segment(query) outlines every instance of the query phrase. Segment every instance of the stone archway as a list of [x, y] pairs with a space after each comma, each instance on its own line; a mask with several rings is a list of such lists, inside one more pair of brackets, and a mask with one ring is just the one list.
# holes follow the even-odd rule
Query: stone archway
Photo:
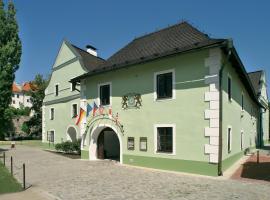
[[66, 132], [67, 136], [67, 140], [73, 142], [77, 141], [77, 132], [75, 128], [76, 127], [70, 126], [69, 126], [67, 130], [67, 134]]
[[[90, 160], [105, 159], [109, 159], [116, 160], [122, 163], [122, 140], [116, 128], [108, 124], [109, 125], [103, 124], [99, 124], [99, 125], [93, 128], [90, 135], [89, 156]], [[112, 138], [114, 141], [113, 143], [107, 142], [107, 145], [106, 143], [106, 139], [107, 141], [111, 140]], [[103, 147], [101, 146], [102, 144], [102, 139], [103, 141]], [[102, 158], [102, 154], [103, 152], [103, 156]]]

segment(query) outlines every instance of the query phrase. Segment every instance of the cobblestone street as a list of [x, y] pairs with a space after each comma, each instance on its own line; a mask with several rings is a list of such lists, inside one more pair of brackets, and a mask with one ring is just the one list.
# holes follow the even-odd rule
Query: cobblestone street
[[19, 146], [15, 149], [6, 152], [8, 162], [11, 155], [13, 156], [15, 165], [19, 166], [25, 161], [27, 183], [46, 191], [52, 195], [64, 200], [107, 199], [177, 199], [190, 200], [229, 199], [260, 200], [269, 199], [270, 183], [252, 183], [233, 180], [225, 180], [221, 178], [213, 178], [175, 173], [170, 173], [148, 169], [144, 169], [122, 165], [108, 161], [85, 161], [68, 158], [61, 156], [35, 148]]

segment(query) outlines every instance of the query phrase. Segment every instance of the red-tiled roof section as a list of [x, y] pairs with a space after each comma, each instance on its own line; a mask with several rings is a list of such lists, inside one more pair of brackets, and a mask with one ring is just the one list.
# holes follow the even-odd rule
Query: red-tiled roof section
[[12, 92], [21, 92], [21, 89], [15, 84], [17, 83], [13, 83], [12, 88]]
[[32, 89], [31, 84], [32, 83], [27, 82], [25, 83], [24, 83], [22, 87], [22, 91], [28, 92]]

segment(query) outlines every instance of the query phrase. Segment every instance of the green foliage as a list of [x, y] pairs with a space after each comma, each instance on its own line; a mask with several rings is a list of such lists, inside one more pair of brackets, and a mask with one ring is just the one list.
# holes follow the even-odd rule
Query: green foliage
[[10, 110], [8, 111], [12, 112], [13, 116], [29, 116], [31, 109], [28, 107], [24, 107], [18, 108], [10, 107], [6, 110]]
[[21, 130], [26, 133], [29, 134], [30, 133], [30, 129], [26, 122], [25, 121], [22, 125]]
[[0, 0], [0, 139], [3, 139], [5, 134], [10, 127], [10, 122], [12, 118], [10, 116], [10, 111], [5, 111], [8, 109], [11, 102], [12, 90], [12, 83], [14, 82], [16, 69], [18, 71], [21, 56], [22, 52], [22, 48], [18, 33], [19, 31], [16, 19], [16, 11], [13, 2], [9, 1], [7, 10], [5, 10], [3, 0]]
[[59, 151], [66, 153], [73, 153], [75, 152], [80, 154], [81, 152], [80, 145], [81, 141], [79, 140], [78, 140], [74, 142], [68, 141], [56, 144], [55, 147], [56, 150]]
[[43, 100], [45, 96], [45, 90], [47, 86], [48, 82], [46, 79], [44, 79], [42, 75], [38, 74], [35, 77], [34, 81], [30, 82], [33, 86], [34, 87], [32, 91], [29, 92], [30, 97], [31, 95], [32, 108], [30, 108], [34, 111], [34, 115], [31, 118], [27, 123], [31, 130], [33, 135], [41, 135], [42, 131], [42, 108]]

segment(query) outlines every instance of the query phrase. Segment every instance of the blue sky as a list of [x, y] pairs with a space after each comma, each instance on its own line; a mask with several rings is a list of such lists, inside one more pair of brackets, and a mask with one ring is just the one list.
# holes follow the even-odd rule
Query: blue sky
[[45, 75], [49, 75], [62, 40], [65, 38], [75, 45], [84, 48], [86, 44], [90, 44], [98, 48], [98, 55], [104, 58], [107, 58], [130, 41], [136, 37], [179, 22], [183, 20], [187, 20], [195, 26], [212, 37], [223, 38], [233, 38], [237, 50], [248, 72], [260, 69], [266, 70], [269, 77], [270, 64], [269, 60], [270, 44], [270, 27], [269, 23], [270, 17], [270, 5], [269, 1], [236, 1], [231, 0], [221, 1], [207, 0], [203, 1], [191, 0], [184, 1], [180, 0], [161, 1], [155, 0], [141, 0], [131, 1], [125, 0], [105, 1], [101, 0], [97, 1], [77, 0], [70, 1], [62, 0], [14, 0], [17, 11], [17, 18], [20, 28], [20, 35], [23, 45], [23, 52], [20, 67], [16, 74], [16, 81], [20, 83], [25, 81], [32, 80], [37, 73]]

